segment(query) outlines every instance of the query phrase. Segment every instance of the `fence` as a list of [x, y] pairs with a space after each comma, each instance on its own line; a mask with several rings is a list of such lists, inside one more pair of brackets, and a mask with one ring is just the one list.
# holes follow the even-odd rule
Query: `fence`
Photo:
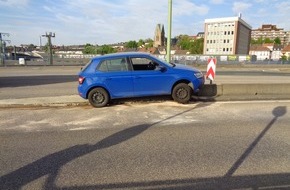
[[[171, 62], [183, 64], [188, 65], [200, 65], [207, 64], [208, 59], [213, 57], [217, 59], [218, 64], [290, 64], [290, 60], [255, 60], [252, 56], [246, 55], [231, 55], [225, 56], [205, 55], [171, 55]], [[91, 58], [99, 55], [58, 55], [53, 57], [53, 65], [60, 66], [82, 66], [89, 62]], [[44, 65], [49, 66], [49, 61], [48, 57], [44, 57], [43, 59], [25, 60], [25, 65]], [[19, 60], [5, 60], [5, 66], [15, 65], [19, 65]], [[166, 60], [166, 55], [153, 55], [163, 60]]]

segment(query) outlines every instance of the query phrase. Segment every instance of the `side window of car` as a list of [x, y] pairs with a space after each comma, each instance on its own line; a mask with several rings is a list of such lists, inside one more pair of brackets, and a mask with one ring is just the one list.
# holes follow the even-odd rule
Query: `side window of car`
[[159, 64], [150, 59], [144, 58], [131, 58], [132, 63], [133, 67], [133, 68], [135, 71], [146, 70], [155, 70], [156, 68]]
[[115, 59], [110, 59], [102, 61], [99, 65], [97, 69], [98, 70], [104, 72], [113, 72], [124, 71], [128, 71], [129, 69], [128, 65], [127, 60], [126, 58], [119, 58]]

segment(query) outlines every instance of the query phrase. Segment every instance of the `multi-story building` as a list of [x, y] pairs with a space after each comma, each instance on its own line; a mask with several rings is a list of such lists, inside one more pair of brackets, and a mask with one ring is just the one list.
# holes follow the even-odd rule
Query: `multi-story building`
[[264, 38], [262, 39], [268, 38], [271, 40], [273, 40], [278, 37], [280, 40], [282, 45], [284, 45], [289, 44], [290, 36], [290, 32], [288, 31], [284, 31], [284, 29], [282, 28], [277, 28], [277, 26], [275, 25], [267, 24], [263, 24], [261, 28], [255, 29], [253, 29], [251, 33], [251, 37], [255, 40], [259, 39], [260, 38]]
[[155, 31], [154, 40], [154, 47], [158, 47], [166, 45], [165, 44], [165, 36], [164, 25], [160, 24], [157, 24]]
[[249, 54], [251, 35], [251, 26], [247, 23], [240, 17], [228, 17], [224, 18], [205, 19], [205, 30], [204, 47], [204, 51], [203, 51], [205, 55], [221, 55], [244, 54]]

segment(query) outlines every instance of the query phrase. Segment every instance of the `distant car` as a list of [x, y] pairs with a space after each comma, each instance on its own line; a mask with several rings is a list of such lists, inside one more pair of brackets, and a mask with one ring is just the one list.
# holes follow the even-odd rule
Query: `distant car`
[[147, 53], [132, 52], [130, 53], [121, 53], [109, 54], [93, 58], [80, 72], [78, 82], [79, 82], [78, 89], [79, 94], [83, 99], [88, 99], [90, 104], [95, 107], [101, 107], [105, 106], [113, 99], [135, 97], [140, 97], [162, 95], [171, 95], [174, 100], [180, 103], [188, 103], [193, 93], [198, 91], [204, 84], [204, 77], [202, 72], [196, 69], [182, 65], [169, 63], [161, 60]]

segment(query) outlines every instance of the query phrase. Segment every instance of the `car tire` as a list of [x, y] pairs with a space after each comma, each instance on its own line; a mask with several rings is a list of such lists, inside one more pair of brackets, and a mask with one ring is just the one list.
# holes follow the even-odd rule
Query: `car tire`
[[105, 89], [98, 87], [93, 89], [89, 92], [88, 97], [89, 102], [92, 106], [97, 108], [106, 106], [109, 102], [110, 99], [109, 96], [108, 92]]
[[192, 89], [188, 84], [184, 83], [180, 83], [178, 84], [173, 88], [172, 93], [172, 97], [176, 102], [186, 104], [184, 103], [188, 103], [191, 98], [192, 94]]

